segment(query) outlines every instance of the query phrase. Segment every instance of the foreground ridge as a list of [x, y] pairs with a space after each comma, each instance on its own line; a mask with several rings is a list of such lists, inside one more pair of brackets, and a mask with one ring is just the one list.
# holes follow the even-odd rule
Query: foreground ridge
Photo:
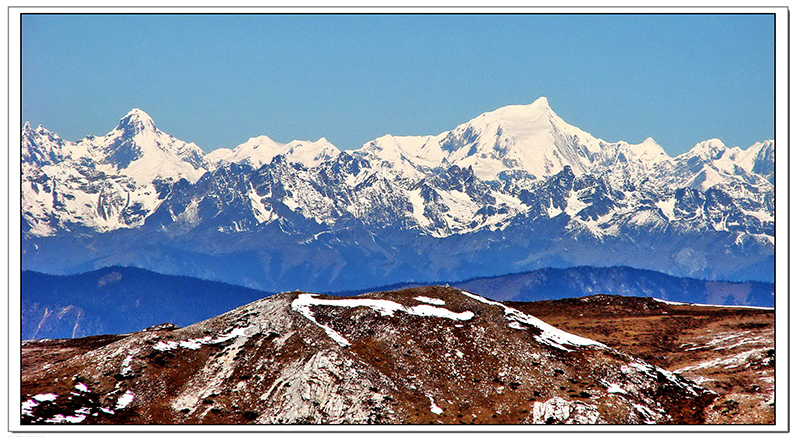
[[687, 379], [594, 341], [562, 331], [509, 306], [449, 287], [426, 287], [340, 298], [295, 292], [265, 298], [205, 321], [180, 329], [164, 326], [123, 336], [60, 363], [34, 366], [23, 375], [22, 423], [138, 424], [333, 423], [514, 423], [543, 424], [703, 423], [705, 409], [717, 395]]

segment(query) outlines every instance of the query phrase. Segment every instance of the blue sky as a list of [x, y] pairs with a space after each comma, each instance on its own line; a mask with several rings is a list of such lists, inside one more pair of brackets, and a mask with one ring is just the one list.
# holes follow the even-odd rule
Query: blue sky
[[744, 146], [773, 137], [773, 15], [225, 15], [61, 15], [25, 15], [22, 20], [23, 62], [23, 120], [42, 125], [70, 140], [108, 133], [133, 106], [148, 112], [161, 130], [210, 150], [238, 145], [253, 136], [265, 134], [279, 142], [325, 137], [342, 149], [356, 148], [382, 134], [417, 135], [438, 134], [487, 111], [509, 104], [527, 104], [544, 95], [561, 118], [605, 140], [639, 142], [650, 135], [674, 156], [702, 140], [717, 137], [730, 146]]

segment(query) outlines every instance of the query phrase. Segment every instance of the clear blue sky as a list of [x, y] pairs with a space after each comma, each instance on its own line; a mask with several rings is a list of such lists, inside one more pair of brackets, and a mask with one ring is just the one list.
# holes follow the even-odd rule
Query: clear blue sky
[[415, 135], [438, 134], [487, 111], [509, 104], [527, 104], [544, 95], [554, 110], [568, 122], [606, 140], [639, 142], [651, 135], [673, 156], [703, 140], [718, 137], [730, 146], [744, 146], [773, 137], [773, 17], [769, 15], [568, 16], [424, 15], [203, 15], [95, 15], [23, 16], [23, 120], [42, 125], [70, 140], [108, 133], [133, 106], [148, 112], [161, 130], [208, 150], [234, 146], [262, 133], [280, 142], [325, 137], [340, 148], [351, 149], [384, 134]]

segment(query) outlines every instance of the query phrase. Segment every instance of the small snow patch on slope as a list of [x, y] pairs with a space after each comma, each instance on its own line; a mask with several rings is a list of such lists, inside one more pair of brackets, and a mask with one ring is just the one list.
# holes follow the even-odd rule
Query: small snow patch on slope
[[54, 401], [57, 397], [57, 395], [53, 393], [48, 393], [46, 394], [38, 394], [34, 396], [33, 395], [33, 399], [39, 402], [50, 402]]
[[392, 316], [398, 311], [413, 315], [445, 318], [455, 320], [469, 320], [475, 315], [471, 312], [455, 313], [445, 308], [441, 308], [428, 305], [420, 305], [412, 307], [406, 307], [396, 302], [376, 299], [315, 299], [316, 294], [305, 293], [298, 296], [291, 304], [292, 309], [298, 312], [324, 330], [328, 336], [342, 346], [350, 345], [349, 341], [330, 327], [317, 322], [311, 309], [311, 305], [318, 305], [344, 307], [350, 308], [362, 306], [369, 307], [382, 316]]
[[563, 212], [563, 210], [559, 208], [553, 206], [549, 206], [547, 210], [547, 213], [550, 218], [553, 218], [557, 216]]
[[435, 402], [433, 396], [429, 395], [426, 395], [430, 401], [431, 405], [430, 411], [435, 414], [439, 415], [439, 414], [443, 413], [443, 409], [440, 408]]
[[747, 306], [737, 305], [725, 305], [707, 304], [689, 303], [669, 301], [664, 300], [656, 298], [653, 298], [655, 301], [669, 305], [677, 305], [694, 306], [707, 307], [728, 308], [747, 309], [770, 310], [774, 310], [774, 307]]
[[614, 383], [610, 383], [607, 387], [607, 392], [610, 393], [619, 394], [623, 394], [628, 395], [628, 393], [618, 384]]
[[675, 220], [675, 215], [674, 211], [676, 200], [674, 196], [664, 201], [657, 201], [656, 206], [661, 210], [668, 220]]
[[408, 198], [411, 203], [413, 212], [412, 214], [415, 219], [420, 227], [424, 228], [430, 226], [430, 221], [424, 215], [425, 210], [424, 201], [421, 196], [420, 190], [415, 190], [408, 192]]
[[534, 424], [548, 424], [552, 423], [573, 424], [593, 424], [598, 423], [600, 416], [597, 406], [575, 401], [569, 401], [559, 397], [554, 397], [544, 402], [534, 402], [532, 416]]
[[122, 409], [126, 407], [133, 401], [135, 397], [134, 393], [128, 390], [119, 398], [117, 402], [116, 409]]
[[425, 296], [418, 296], [413, 298], [416, 300], [420, 302], [441, 306], [445, 305], [445, 301], [441, 299], [427, 297]]
[[33, 416], [33, 409], [39, 404], [33, 399], [29, 399], [21, 403], [21, 415], [24, 416]]
[[193, 350], [198, 350], [203, 344], [218, 344], [240, 336], [245, 336], [245, 333], [248, 327], [236, 327], [228, 333], [219, 336], [213, 339], [212, 337], [208, 336], [200, 338], [175, 341], [160, 341], [152, 348], [159, 351], [165, 351], [174, 350], [180, 347]]
[[526, 329], [523, 325], [533, 326], [541, 330], [541, 334], [535, 338], [543, 343], [556, 348], [569, 351], [564, 345], [579, 346], [593, 346], [607, 348], [605, 345], [596, 341], [565, 332], [546, 323], [532, 316], [523, 313], [513, 308], [508, 307], [498, 302], [493, 301], [474, 294], [462, 291], [463, 294], [471, 298], [487, 304], [501, 307], [504, 311], [506, 318], [510, 321], [508, 326], [515, 329]]

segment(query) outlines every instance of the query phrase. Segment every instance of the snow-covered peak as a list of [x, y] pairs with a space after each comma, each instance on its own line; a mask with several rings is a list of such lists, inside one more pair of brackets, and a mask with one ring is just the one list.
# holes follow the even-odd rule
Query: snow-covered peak
[[484, 114], [456, 128], [442, 142], [442, 149], [449, 151], [448, 161], [463, 167], [471, 166], [479, 177], [488, 180], [496, 179], [501, 172], [507, 170], [523, 170], [536, 177], [541, 178], [557, 173], [569, 165], [577, 175], [587, 171], [592, 165], [591, 155], [601, 151], [601, 141], [590, 134], [567, 123], [552, 110], [546, 98], [541, 97], [529, 105], [509, 105]]
[[671, 159], [660, 145], [652, 138], [648, 137], [642, 142], [638, 144], [630, 144], [623, 142], [618, 142], [618, 150], [629, 160], [638, 163], [647, 164], [653, 164], [660, 161], [667, 161]]
[[508, 105], [483, 114], [465, 124], [478, 125], [492, 123], [498, 123], [509, 127], [527, 129], [525, 128], [539, 124], [541, 128], [548, 128], [550, 121], [559, 118], [549, 105], [548, 101], [545, 97], [541, 97], [529, 105]]
[[295, 140], [285, 144], [279, 143], [264, 135], [250, 138], [250, 139], [232, 150], [228, 149], [218, 149], [207, 155], [208, 162], [216, 164], [222, 161], [235, 163], [246, 162], [254, 167], [258, 168], [271, 162], [276, 155], [283, 155], [288, 161], [300, 163], [308, 167], [315, 167], [323, 162], [336, 157], [342, 152], [324, 137], [314, 142], [310, 141]]
[[546, 98], [542, 97], [527, 105], [510, 105], [482, 114], [450, 131], [433, 136], [410, 136], [398, 137], [387, 135], [366, 144], [355, 153], [371, 158], [380, 163], [379, 167], [392, 169], [409, 177], [425, 168], [442, 167], [454, 165], [464, 168], [471, 167], [478, 177], [485, 180], [496, 180], [502, 172], [510, 170], [524, 171], [540, 179], [559, 172], [566, 166], [571, 166], [575, 174], [581, 174], [592, 166], [591, 155], [601, 151], [601, 140], [565, 122], [551, 108]]
[[528, 106], [543, 107], [544, 107], [550, 110], [551, 109], [549, 105], [549, 103], [547, 97], [543, 96], [542, 96], [537, 99], [531, 104]]
[[439, 138], [446, 133], [436, 136], [395, 136], [388, 134], [368, 142], [361, 148], [351, 153], [373, 162], [377, 168], [399, 174], [407, 178], [421, 177], [423, 173], [422, 168], [430, 168], [442, 166], [446, 163], [447, 152], [440, 149]]
[[542, 120], [552, 117], [558, 117], [556, 113], [552, 110], [546, 97], [540, 97], [532, 103], [527, 105], [509, 105], [502, 107], [490, 112], [485, 113], [480, 116], [486, 119], [496, 119], [528, 122]]
[[24, 124], [21, 136], [21, 155], [24, 161], [30, 163], [34, 163], [41, 166], [56, 163], [61, 161], [67, 156], [76, 152], [73, 148], [71, 143], [60, 138], [57, 134], [50, 131], [40, 125], [34, 130], [29, 122]]
[[124, 116], [120, 121], [116, 129], [134, 134], [139, 133], [145, 130], [155, 130], [156, 128], [153, 120], [147, 113], [142, 110], [137, 108], [134, 108]]
[[50, 137], [54, 137], [59, 138], [58, 134], [52, 132], [40, 125], [34, 129], [29, 122], [25, 122], [24, 126], [23, 124], [22, 135], [23, 137], [37, 135], [42, 135]]
[[719, 159], [725, 152], [727, 148], [721, 140], [715, 138], [700, 142], [689, 151], [684, 153], [683, 155], [689, 158], [694, 157], [699, 157], [704, 160], [709, 161]]
[[754, 144], [746, 150], [741, 152], [736, 159], [736, 164], [745, 170], [762, 175], [774, 183], [775, 157], [775, 140], [767, 140], [762, 142], [758, 142]]
[[159, 178], [178, 180], [183, 177], [194, 183], [206, 171], [203, 151], [193, 143], [186, 143], [157, 129], [151, 117], [142, 110], [135, 108], [125, 115], [114, 129], [104, 136], [90, 136], [74, 142], [62, 140], [58, 135], [40, 127], [32, 131], [28, 122], [23, 129], [22, 147], [24, 160], [44, 165], [66, 162], [80, 161], [80, 165], [86, 165], [83, 159], [92, 162], [95, 169], [110, 174], [128, 175], [140, 184], [147, 184]]
[[651, 137], [647, 137], [641, 144], [642, 145], [651, 146], [660, 147], [658, 143]]

